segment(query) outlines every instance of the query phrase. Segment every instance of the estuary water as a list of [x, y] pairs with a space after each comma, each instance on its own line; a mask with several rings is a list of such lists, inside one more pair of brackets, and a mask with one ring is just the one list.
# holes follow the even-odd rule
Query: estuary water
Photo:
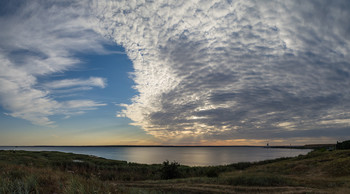
[[15, 150], [38, 151], [56, 151], [81, 154], [92, 155], [109, 159], [148, 164], [159, 164], [166, 160], [179, 162], [180, 164], [192, 166], [199, 166], [222, 165], [240, 162], [248, 162], [259, 161], [284, 157], [290, 157], [297, 156], [301, 154], [306, 154], [312, 150], [308, 149], [299, 149], [277, 148], [251, 147], [120, 147], [116, 146], [110, 147], [103, 147], [99, 146], [95, 147], [76, 147], [74, 146], [70, 147], [66, 146], [44, 147], [36, 147], [20, 146], [13, 147], [9, 146], [1, 147], [0, 145], [0, 150]]

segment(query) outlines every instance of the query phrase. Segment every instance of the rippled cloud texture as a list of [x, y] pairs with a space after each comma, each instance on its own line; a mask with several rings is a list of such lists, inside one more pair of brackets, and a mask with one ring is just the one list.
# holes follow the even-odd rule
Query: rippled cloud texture
[[[229, 1], [199, 0], [167, 1], [98, 1], [70, 5], [59, 12], [58, 25], [41, 24], [44, 33], [66, 32], [68, 41], [63, 44], [59, 42], [50, 42], [51, 38], [41, 34], [35, 37], [27, 37], [22, 41], [18, 41], [18, 48], [24, 47], [38, 54], [29, 60], [34, 62], [21, 66], [9, 59], [10, 54], [1, 57], [1, 65], [14, 72], [13, 77], [1, 79], [12, 80], [17, 93], [10, 94], [1, 87], [2, 104], [13, 104], [8, 109], [12, 111], [12, 115], [31, 120], [37, 123], [46, 123], [46, 116], [55, 113], [43, 111], [52, 110], [51, 106], [58, 106], [40, 90], [35, 89], [35, 76], [39, 73], [43, 74], [62, 70], [75, 63], [75, 59], [69, 55], [69, 50], [88, 48], [102, 52], [101, 41], [95, 33], [107, 39], [111, 39], [124, 47], [136, 70], [132, 74], [138, 95], [133, 98], [131, 104], [123, 104], [124, 109], [116, 115], [129, 118], [147, 132], [161, 139], [174, 138], [215, 140], [248, 139], [336, 137], [349, 136], [350, 122], [350, 22], [350, 3], [346, 1]], [[44, 109], [34, 112], [40, 116], [31, 119], [26, 116], [28, 107], [6, 102], [21, 92], [29, 99], [43, 105]], [[91, 80], [82, 85], [104, 87], [103, 77], [98, 82]], [[91, 102], [88, 106], [98, 106], [102, 104]], [[46, 59], [48, 66], [41, 65]], [[76, 80], [77, 85], [85, 81]], [[65, 82], [57, 82], [58, 87]], [[19, 72], [24, 75], [18, 79]], [[40, 72], [34, 70], [40, 66]]]
[[350, 4], [345, 1], [215, 1], [177, 1], [172, 3], [161, 1], [149, 1], [144, 3], [116, 2], [98, 5], [103, 32], [125, 47], [135, 67], [134, 78], [137, 84], [135, 88], [140, 92], [119, 116], [125, 115], [150, 133], [158, 137], [180, 137], [199, 136], [203, 138], [231, 139], [236, 138], [271, 138], [333, 136], [349, 135], [350, 113], [350, 66], [349, 62], [350, 18]]

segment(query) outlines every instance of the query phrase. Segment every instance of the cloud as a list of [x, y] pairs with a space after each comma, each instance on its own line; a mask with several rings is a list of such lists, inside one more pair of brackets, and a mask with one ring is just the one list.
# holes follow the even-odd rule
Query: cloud
[[[316, 137], [321, 138], [320, 134], [326, 135], [335, 139], [344, 135], [350, 136], [346, 131], [349, 127], [350, 87], [350, 23], [346, 21], [350, 16], [350, 3], [346, 1], [245, 1], [201, 0], [167, 2], [163, 1], [109, 1], [97, 1], [50, 2], [44, 6], [38, 2], [27, 3], [12, 14], [8, 13], [1, 17], [0, 50], [1, 69], [6, 69], [0, 78], [1, 92], [1, 103], [14, 116], [26, 119], [36, 123], [50, 124], [49, 116], [63, 112], [65, 106], [80, 109], [88, 107], [96, 108], [105, 104], [96, 102], [58, 102], [48, 96], [50, 90], [40, 89], [37, 77], [67, 70], [81, 61], [71, 53], [88, 52], [104, 53], [103, 42], [110, 39], [123, 46], [135, 69], [131, 75], [138, 93], [117, 115], [127, 117], [133, 120], [133, 124], [141, 126], [146, 132], [164, 140], [172, 139], [198, 141], [212, 140], [223, 141], [237, 139], [255, 139]], [[83, 90], [92, 87], [105, 87], [105, 82], [102, 77], [94, 81], [87, 79], [59, 80], [51, 83], [51, 89]]]
[[100, 106], [104, 106], [107, 104], [97, 103], [96, 102], [89, 100], [69, 100], [71, 101], [67, 101], [63, 103], [62, 102], [62, 106], [65, 108], [72, 108], [89, 109], [94, 108]]
[[51, 89], [72, 88], [77, 87], [96, 87], [105, 88], [106, 86], [106, 79], [98, 77], [91, 77], [88, 79], [67, 79], [49, 82], [44, 84], [45, 87]]
[[92, 77], [86, 80], [80, 79], [63, 80], [54, 82], [47, 84], [47, 89], [43, 88], [37, 78], [44, 76], [48, 77], [54, 73], [61, 73], [74, 67], [81, 62], [74, 54], [88, 52], [104, 54], [109, 52], [104, 49], [103, 44], [107, 44], [106, 40], [95, 32], [92, 27], [94, 23], [86, 9], [85, 4], [88, 1], [50, 1], [46, 2], [38, 1], [25, 2], [13, 1], [1, 2], [2, 13], [0, 17], [1, 32], [0, 37], [0, 103], [7, 110], [9, 115], [27, 120], [38, 125], [51, 125], [55, 122], [48, 117], [58, 114], [64, 114], [69, 115], [81, 109], [92, 109], [104, 104], [86, 100], [82, 100], [66, 102], [57, 101], [50, 90], [68, 87], [75, 89], [72, 87], [98, 87], [103, 88], [107, 85], [105, 78]]
[[190, 137], [226, 140], [224, 139], [264, 138], [287, 138], [297, 134], [308, 136], [316, 136], [311, 132], [319, 130], [330, 131], [326, 134], [336, 138], [344, 133], [337, 133], [337, 128], [348, 128], [350, 94], [349, 33], [350, 25], [346, 20], [350, 15], [348, 1], [336, 1], [331, 3], [324, 1], [214, 1], [198, 0], [169, 2], [157, 1], [140, 2], [136, 1], [98, 1], [93, 4], [95, 14], [100, 20], [101, 33], [124, 46], [129, 57], [133, 62], [135, 70], [133, 77], [139, 94], [133, 98], [133, 102], [125, 107], [117, 116], [127, 116], [149, 133], [165, 140], [169, 138]]

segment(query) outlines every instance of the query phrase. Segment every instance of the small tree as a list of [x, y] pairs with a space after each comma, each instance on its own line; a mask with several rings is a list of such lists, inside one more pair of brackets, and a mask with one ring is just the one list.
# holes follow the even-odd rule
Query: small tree
[[161, 178], [164, 179], [169, 179], [178, 178], [180, 177], [180, 173], [179, 168], [180, 164], [179, 163], [175, 161], [170, 163], [167, 159], [166, 161], [163, 162]]

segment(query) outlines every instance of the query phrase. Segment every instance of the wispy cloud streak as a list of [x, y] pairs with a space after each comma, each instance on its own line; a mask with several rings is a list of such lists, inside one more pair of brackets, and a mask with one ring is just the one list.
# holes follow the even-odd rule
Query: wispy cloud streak
[[[64, 80], [51, 83], [48, 87], [43, 89], [38, 81], [38, 76], [48, 76], [54, 73], [61, 73], [72, 68], [81, 61], [73, 55], [76, 53], [89, 52], [102, 53], [106, 52], [102, 45], [106, 42], [103, 38], [93, 31], [91, 18], [86, 10], [85, 4], [89, 1], [39, 1], [21, 2], [9, 1], [7, 2], [2, 2], [2, 10], [7, 11], [0, 15], [0, 21], [1, 30], [0, 37], [0, 103], [7, 110], [9, 115], [27, 120], [39, 125], [52, 125], [53, 123], [49, 117], [56, 114], [69, 114], [76, 111], [81, 107], [68, 102], [60, 102], [54, 99], [50, 92], [50, 89], [64, 87], [71, 87], [79, 85], [104, 88], [107, 82], [102, 78], [91, 78], [87, 80]], [[100, 106], [101, 104], [91, 101], [76, 101], [83, 102], [85, 108], [89, 106], [91, 108]]]
[[98, 77], [91, 77], [88, 79], [69, 79], [54, 81], [47, 83], [44, 84], [45, 87], [51, 89], [69, 88], [76, 87], [96, 87], [105, 88], [106, 86], [106, 79]]

